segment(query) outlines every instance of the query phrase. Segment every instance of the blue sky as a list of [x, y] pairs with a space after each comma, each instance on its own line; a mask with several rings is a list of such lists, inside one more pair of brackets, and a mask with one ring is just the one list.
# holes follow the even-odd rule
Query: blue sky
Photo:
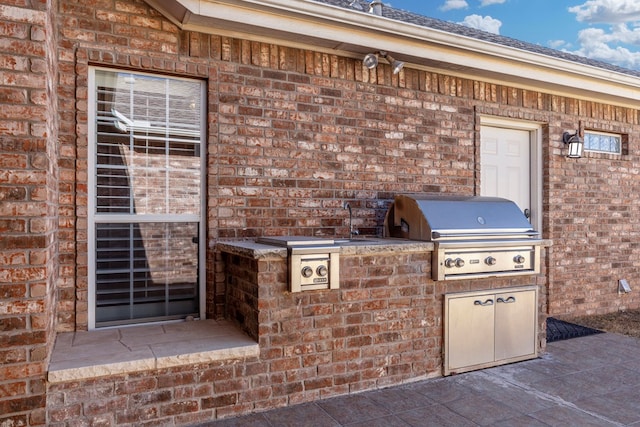
[[454, 22], [513, 38], [603, 61], [631, 69], [640, 70], [640, 0], [387, 0], [386, 3], [395, 7], [446, 21]]

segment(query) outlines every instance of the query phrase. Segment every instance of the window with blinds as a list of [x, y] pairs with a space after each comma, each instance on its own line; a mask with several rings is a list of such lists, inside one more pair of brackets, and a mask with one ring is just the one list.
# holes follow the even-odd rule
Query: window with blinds
[[200, 315], [202, 308], [200, 297], [202, 287], [203, 185], [204, 85], [199, 81], [101, 69], [91, 69], [91, 137], [89, 154], [90, 178], [90, 297], [92, 308], [90, 320], [94, 327], [176, 319]]

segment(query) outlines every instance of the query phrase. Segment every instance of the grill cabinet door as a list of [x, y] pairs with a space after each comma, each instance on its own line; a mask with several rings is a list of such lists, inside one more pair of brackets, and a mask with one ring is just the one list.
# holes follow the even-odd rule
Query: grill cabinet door
[[534, 285], [517, 288], [469, 292], [454, 294], [445, 294], [444, 314], [445, 324], [444, 347], [444, 376], [537, 357], [537, 289]]
[[447, 322], [445, 342], [446, 347], [445, 362], [450, 370], [454, 371], [459, 368], [488, 363], [494, 361], [494, 310], [495, 300], [493, 294], [482, 294], [484, 295], [454, 297], [447, 300]]
[[508, 292], [496, 294], [495, 315], [495, 356], [496, 360], [508, 359], [536, 353], [536, 312], [537, 308], [535, 290], [516, 292]]

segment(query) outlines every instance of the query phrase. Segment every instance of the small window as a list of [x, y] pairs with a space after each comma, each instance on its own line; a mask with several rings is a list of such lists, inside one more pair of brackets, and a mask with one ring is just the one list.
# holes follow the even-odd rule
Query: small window
[[590, 131], [584, 131], [584, 148], [586, 151], [617, 154], [621, 154], [622, 150], [622, 140], [621, 135]]

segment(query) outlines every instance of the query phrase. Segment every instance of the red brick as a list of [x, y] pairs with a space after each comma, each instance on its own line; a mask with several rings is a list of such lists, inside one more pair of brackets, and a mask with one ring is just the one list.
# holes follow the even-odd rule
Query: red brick
[[0, 322], [0, 332], [14, 331], [24, 329], [26, 328], [26, 317], [8, 317], [4, 316]]
[[30, 332], [15, 333], [10, 335], [6, 334], [0, 335], [0, 348], [7, 348], [15, 346], [24, 346], [29, 345], [40, 344], [45, 343], [47, 337], [45, 331], [28, 331]]
[[27, 93], [24, 89], [12, 88], [0, 88], [0, 103], [22, 104], [26, 103], [27, 99]]
[[51, 422], [61, 422], [72, 419], [77, 419], [82, 413], [82, 404], [77, 404], [61, 408], [50, 409], [48, 412], [48, 417]]
[[132, 409], [126, 408], [120, 411], [116, 411], [116, 422], [119, 424], [133, 425], [141, 423], [145, 421], [156, 420], [158, 417], [158, 408], [154, 407], [137, 407]]
[[196, 372], [186, 372], [177, 374], [163, 375], [158, 377], [158, 387], [161, 388], [177, 386], [177, 385], [192, 384], [196, 383]]
[[238, 397], [236, 393], [231, 393], [227, 394], [219, 395], [213, 397], [207, 398], [202, 399], [202, 405], [203, 409], [216, 408], [226, 406], [235, 405]]
[[[27, 353], [24, 348], [14, 348], [12, 349], [4, 350], [0, 350], [0, 364], [4, 364], [23, 363], [27, 361]], [[3, 395], [3, 384], [0, 383], [0, 397], [4, 396]]]
[[4, 22], [0, 22], [0, 34], [5, 37], [24, 39], [29, 36], [29, 25], [16, 23]]
[[[14, 396], [18, 396], [27, 394], [27, 383], [24, 381], [15, 381], [17, 382], [4, 383], [0, 384], [0, 398], [4, 399], [8, 397]], [[20, 360], [5, 359], [7, 362], [3, 361], [2, 355], [0, 353], [0, 363], [14, 363]]]
[[125, 381], [120, 383], [116, 383], [115, 388], [115, 394], [132, 394], [150, 391], [151, 390], [155, 390], [157, 387], [157, 378], [153, 377], [151, 378], [129, 379]]
[[171, 401], [173, 397], [171, 390], [155, 390], [151, 389], [138, 393], [131, 393], [130, 398], [133, 404], [137, 406], [144, 406], [158, 403], [167, 402]]
[[199, 382], [209, 382], [232, 379], [234, 376], [234, 368], [231, 366], [225, 366], [208, 369], [200, 374]]
[[7, 415], [16, 414], [22, 412], [29, 412], [44, 407], [45, 397], [43, 393], [42, 395], [19, 397], [12, 399], [0, 400], [0, 414]]
[[27, 297], [26, 286], [22, 284], [16, 284], [14, 285], [8, 284], [4, 285], [0, 285], [0, 299], [10, 299], [23, 297], [21, 298]]
[[331, 387], [333, 384], [333, 379], [331, 378], [314, 378], [316, 379], [312, 379], [304, 381], [304, 384], [305, 390], [311, 390]]
[[163, 405], [160, 408], [160, 413], [163, 415], [174, 415], [186, 413], [191, 412], [196, 412], [199, 408], [199, 403], [196, 401], [183, 401], [181, 402], [175, 402]]
[[89, 402], [83, 403], [83, 413], [88, 416], [107, 415], [114, 413], [117, 410], [126, 406], [127, 401], [127, 397], [118, 397], [114, 398], [100, 399], [99, 401]]

